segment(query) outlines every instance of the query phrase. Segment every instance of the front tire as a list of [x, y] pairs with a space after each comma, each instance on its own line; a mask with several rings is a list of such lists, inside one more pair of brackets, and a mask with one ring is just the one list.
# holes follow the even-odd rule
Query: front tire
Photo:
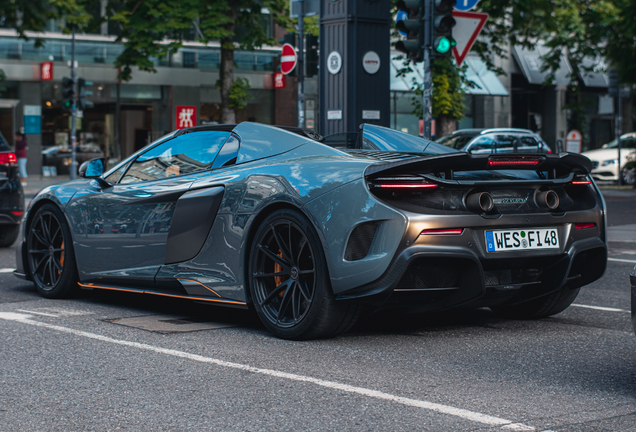
[[47, 298], [69, 298], [78, 291], [78, 281], [77, 268], [73, 248], [71, 233], [63, 213], [58, 207], [52, 204], [45, 204], [36, 213], [31, 222], [27, 237], [27, 253], [29, 270], [36, 288], [41, 295]]
[[579, 293], [580, 288], [572, 289], [563, 288], [553, 293], [525, 302], [513, 305], [503, 305], [490, 307], [490, 309], [498, 315], [505, 318], [522, 320], [543, 318], [554, 315], [561, 312], [571, 305]]
[[636, 167], [630, 168], [623, 167], [621, 171], [622, 181], [623, 184], [626, 185], [636, 186]]
[[250, 250], [249, 271], [249, 285], [254, 307], [262, 322], [273, 334], [283, 339], [302, 340], [331, 336], [347, 330], [353, 325], [359, 314], [358, 304], [336, 302], [332, 292], [325, 258], [316, 231], [304, 215], [297, 211], [285, 209], [273, 212], [262, 223], [256, 233]]
[[0, 248], [9, 247], [14, 244], [19, 234], [20, 229], [20, 225], [0, 225]]

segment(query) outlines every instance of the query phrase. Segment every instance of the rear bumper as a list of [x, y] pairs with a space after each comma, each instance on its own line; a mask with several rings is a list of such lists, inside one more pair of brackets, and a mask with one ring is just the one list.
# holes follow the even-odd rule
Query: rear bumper
[[607, 246], [598, 236], [571, 242], [566, 250], [553, 254], [538, 254], [522, 257], [502, 257], [495, 259], [485, 259], [475, 247], [422, 245], [415, 245], [404, 250], [398, 255], [382, 278], [372, 283], [341, 294], [338, 299], [352, 299], [379, 306], [408, 306], [421, 311], [437, 311], [461, 306], [482, 307], [505, 303], [510, 304], [526, 301], [551, 293], [563, 287], [573, 289], [588, 284], [601, 277], [605, 271], [607, 260]]

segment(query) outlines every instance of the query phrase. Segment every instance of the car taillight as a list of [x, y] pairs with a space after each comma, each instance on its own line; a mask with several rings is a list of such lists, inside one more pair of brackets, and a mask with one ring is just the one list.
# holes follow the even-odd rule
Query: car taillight
[[0, 165], [4, 165], [15, 166], [17, 163], [17, 158], [14, 152], [0, 152]]
[[500, 157], [496, 158], [490, 158], [488, 161], [488, 166], [530, 166], [539, 165], [541, 161], [540, 159], [536, 158], [521, 157], [515, 158], [503, 158]]
[[437, 184], [427, 183], [394, 183], [390, 184], [377, 184], [373, 186], [388, 189], [420, 189], [435, 188], [439, 186]]
[[571, 183], [573, 185], [588, 185], [592, 183], [592, 181], [586, 176], [575, 176]]
[[585, 229], [597, 227], [595, 223], [576, 223], [574, 224], [576, 229]]
[[460, 235], [464, 232], [462, 228], [457, 228], [455, 229], [433, 229], [423, 230], [420, 235]]
[[382, 189], [403, 190], [412, 190], [438, 188], [437, 184], [429, 182], [420, 177], [386, 177], [384, 178], [379, 178], [373, 179], [372, 183], [370, 183], [370, 187]]

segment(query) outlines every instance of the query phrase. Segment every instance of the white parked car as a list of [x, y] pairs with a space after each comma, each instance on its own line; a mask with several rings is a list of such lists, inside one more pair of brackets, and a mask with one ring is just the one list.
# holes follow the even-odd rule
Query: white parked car
[[[582, 153], [592, 161], [593, 165], [592, 175], [595, 179], [605, 181], [618, 181], [619, 170], [618, 157], [618, 141], [615, 139], [609, 143], [605, 144], [599, 149], [592, 150]], [[636, 132], [622, 134], [621, 139], [621, 152], [620, 171], [623, 177], [624, 183], [633, 185], [635, 181], [634, 168], [626, 168], [625, 165], [636, 158]]]

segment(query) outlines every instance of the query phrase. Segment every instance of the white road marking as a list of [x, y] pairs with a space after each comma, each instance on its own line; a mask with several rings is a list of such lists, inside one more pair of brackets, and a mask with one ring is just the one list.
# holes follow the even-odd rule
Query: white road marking
[[73, 309], [65, 308], [48, 307], [45, 307], [32, 310], [16, 309], [20, 312], [30, 313], [38, 315], [60, 318], [61, 317], [78, 316], [85, 315], [89, 315], [93, 314], [92, 312], [82, 311]]
[[16, 270], [17, 269], [11, 268], [0, 268], [0, 273], [10, 273]]
[[630, 260], [614, 258], [608, 258], [608, 261], [624, 262], [631, 263], [635, 263], [636, 265], [636, 260]]
[[628, 313], [631, 311], [621, 309], [605, 307], [576, 304], [571, 304], [571, 306], [599, 310], [603, 311], [618, 312], [623, 312]]
[[163, 348], [141, 343], [116, 339], [96, 334], [61, 326], [31, 320], [29, 315], [9, 312], [0, 312], [0, 319], [9, 320], [62, 332], [101, 341], [135, 348], [187, 359], [194, 361], [265, 375], [296, 381], [310, 383], [323, 387], [396, 403], [404, 405], [428, 410], [461, 418], [467, 420], [492, 426], [499, 426], [505, 430], [528, 431], [536, 431], [533, 427], [496, 417], [446, 405], [408, 398], [369, 389], [316, 378], [273, 370], [254, 367], [248, 365], [226, 361], [171, 349]]
[[30, 313], [32, 314], [44, 316], [59, 318], [59, 315], [41, 312], [34, 311], [21, 309], [17, 309], [18, 312]]

